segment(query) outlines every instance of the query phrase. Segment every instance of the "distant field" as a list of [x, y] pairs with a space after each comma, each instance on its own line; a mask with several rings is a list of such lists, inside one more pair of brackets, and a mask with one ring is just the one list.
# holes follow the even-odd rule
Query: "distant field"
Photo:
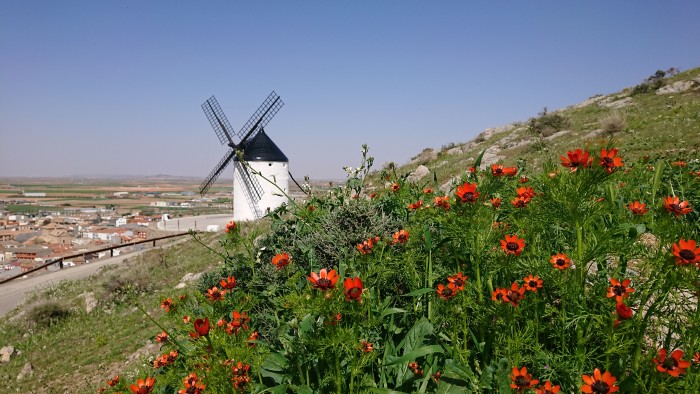
[[55, 211], [62, 211], [64, 208], [53, 206], [30, 205], [18, 204], [11, 204], [6, 207], [7, 211], [11, 213], [29, 213], [27, 214], [35, 213], [41, 211], [48, 211], [46, 210]]

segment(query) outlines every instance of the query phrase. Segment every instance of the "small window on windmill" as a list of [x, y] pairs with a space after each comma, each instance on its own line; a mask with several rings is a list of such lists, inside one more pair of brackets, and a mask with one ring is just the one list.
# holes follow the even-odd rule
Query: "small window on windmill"
[[268, 166], [272, 166], [272, 163], [268, 163]]

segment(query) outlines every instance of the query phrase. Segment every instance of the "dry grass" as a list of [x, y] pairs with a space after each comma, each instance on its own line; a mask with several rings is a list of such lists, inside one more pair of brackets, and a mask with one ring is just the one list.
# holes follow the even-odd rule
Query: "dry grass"
[[627, 126], [627, 121], [626, 116], [624, 113], [617, 110], [614, 110], [610, 112], [601, 116], [599, 120], [600, 126], [606, 134], [611, 135], [617, 134], [625, 130]]

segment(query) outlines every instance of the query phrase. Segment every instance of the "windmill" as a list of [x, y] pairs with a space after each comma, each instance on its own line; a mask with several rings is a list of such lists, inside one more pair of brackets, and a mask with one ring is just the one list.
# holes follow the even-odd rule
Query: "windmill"
[[[284, 104], [278, 95], [273, 91], [238, 132], [235, 133], [214, 96], [205, 101], [201, 106], [222, 145], [227, 145], [229, 149], [200, 187], [200, 194], [204, 195], [231, 161], [234, 165], [233, 196], [233, 219], [237, 221], [255, 220], [261, 218], [265, 213], [275, 209], [287, 202], [287, 198], [279, 193], [278, 186], [287, 195], [289, 182], [288, 159], [284, 154], [266, 134], [264, 128]], [[253, 170], [253, 172], [238, 159], [237, 151], [242, 151], [242, 157]], [[261, 176], [273, 181], [277, 186], [261, 179]], [[236, 143], [233, 139], [234, 134], [240, 140]]]

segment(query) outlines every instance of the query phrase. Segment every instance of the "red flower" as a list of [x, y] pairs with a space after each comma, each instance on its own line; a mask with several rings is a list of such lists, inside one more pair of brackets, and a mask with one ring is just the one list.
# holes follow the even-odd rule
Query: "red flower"
[[529, 180], [529, 178], [525, 176], [524, 176], [519, 179], [520, 184], [521, 183], [527, 183]]
[[393, 242], [394, 244], [401, 243], [399, 244], [404, 244], [408, 241], [409, 237], [409, 232], [407, 232], [407, 231], [403, 229], [393, 234]]
[[574, 172], [580, 167], [590, 167], [592, 164], [592, 160], [590, 157], [589, 152], [585, 151], [585, 152], [580, 149], [576, 149], [575, 151], [567, 151], [567, 156], [569, 157], [560, 156], [562, 166], [570, 168], [570, 172]]
[[351, 279], [346, 277], [343, 284], [345, 288], [345, 292], [344, 293], [346, 301], [350, 301], [355, 300], [359, 302], [363, 291], [363, 283], [359, 277], [355, 277]]
[[233, 231], [237, 228], [237, 224], [233, 221], [230, 221], [230, 222], [226, 224], [225, 232], [228, 233], [232, 232]]
[[687, 163], [684, 161], [680, 160], [678, 161], [673, 162], [670, 164], [674, 167], [687, 167]]
[[232, 380], [234, 389], [239, 390], [243, 389], [250, 381], [251, 379], [248, 373], [251, 365], [241, 363], [240, 360], [236, 365], [232, 366], [232, 372], [233, 376], [231, 380]]
[[676, 196], [668, 196], [664, 198], [664, 207], [668, 212], [673, 213], [678, 217], [692, 212], [692, 208], [689, 205], [689, 201], [682, 201]]
[[186, 315], [184, 316], [183, 317], [183, 321], [186, 325], [187, 324], [190, 322], [190, 317]]
[[558, 253], [556, 254], [551, 256], [550, 262], [551, 262], [554, 268], [558, 269], [563, 270], [569, 267], [570, 265], [570, 258], [568, 258], [566, 254], [562, 253]]
[[357, 245], [357, 248], [362, 255], [365, 255], [371, 253], [374, 243], [372, 239], [373, 238], [370, 238], [362, 243]]
[[162, 301], [160, 307], [166, 311], [166, 312], [170, 312], [171, 310], [174, 306], [173, 302], [171, 298], [166, 298], [166, 299]]
[[519, 394], [525, 390], [533, 388], [540, 380], [533, 379], [531, 374], [527, 373], [527, 367], [522, 367], [519, 371], [517, 367], [513, 367], [510, 376], [512, 383], [510, 384], [510, 388], [517, 389]]
[[465, 183], [457, 187], [456, 195], [459, 197], [462, 202], [475, 203], [478, 198], [480, 194], [476, 189], [478, 185], [475, 183]]
[[532, 291], [537, 293], [537, 289], [542, 288], [542, 286], [543, 280], [536, 276], [528, 275], [530, 276], [525, 277], [524, 280], [524, 289]]
[[334, 288], [337, 282], [339, 277], [335, 270], [331, 270], [329, 273], [325, 268], [320, 270], [319, 274], [314, 273], [316, 272], [311, 272], [310, 276], [306, 278], [312, 283], [314, 289], [315, 288], [324, 291]]
[[621, 302], [620, 302], [616, 304], [616, 309], [617, 315], [619, 320], [624, 320], [631, 319], [634, 314], [634, 311], [628, 306]]
[[441, 207], [445, 210], [448, 210], [450, 207], [449, 196], [436, 196], [434, 199], [434, 203], [436, 207]]
[[501, 204], [501, 198], [493, 197], [490, 200], [491, 206], [495, 209], [499, 208]]
[[160, 356], [154, 360], [153, 365], [154, 368], [158, 368], [165, 367], [174, 363], [178, 356], [178, 351], [174, 350]]
[[527, 198], [525, 199], [529, 200], [535, 196], [536, 194], [533, 188], [529, 186], [524, 186], [526, 187], [519, 187], [516, 191], [516, 195], [520, 197]]
[[284, 267], [288, 265], [290, 263], [290, 259], [289, 254], [285, 252], [286, 253], [279, 253], [274, 256], [271, 261], [273, 265], [275, 265], [277, 270], [279, 270]]
[[373, 351], [374, 349], [372, 343], [365, 341], [367, 340], [362, 340], [359, 348], [358, 349], [364, 353], [369, 353]]
[[605, 169], [608, 173], [612, 173], [615, 168], [624, 166], [621, 157], [617, 156], [618, 150], [617, 148], [613, 148], [609, 151], [603, 148], [600, 153], [601, 157], [599, 163], [601, 166], [605, 167]]
[[210, 323], [208, 317], [203, 320], [200, 318], [195, 320], [194, 325], [195, 332], [200, 336], [205, 336], [209, 334], [210, 328]]
[[618, 391], [619, 387], [615, 385], [616, 377], [612, 376], [607, 370], [601, 377], [600, 369], [596, 368], [592, 377], [587, 375], [582, 375], [582, 378], [585, 384], [581, 388], [583, 393], [604, 394], [613, 393]]
[[462, 272], [459, 272], [458, 274], [452, 275], [447, 278], [448, 282], [453, 285], [455, 290], [462, 291], [464, 290], [464, 286], [466, 282], [467, 276], [464, 276]]
[[423, 205], [423, 200], [419, 200], [416, 202], [408, 205], [408, 209], [413, 210], [415, 210], [421, 208]]
[[505, 167], [501, 164], [493, 164], [491, 167], [492, 172], [493, 176], [497, 177], [506, 175], [509, 176], [515, 176], [517, 172], [517, 168], [515, 167]]
[[220, 301], [224, 299], [224, 296], [226, 292], [225, 290], [221, 291], [216, 287], [212, 287], [212, 288], [207, 290], [207, 294], [206, 296], [213, 302]]
[[634, 288], [628, 287], [631, 281], [630, 279], [625, 279], [621, 283], [617, 280], [613, 278], [610, 278], [610, 282], [612, 286], [608, 288], [607, 297], [609, 298], [614, 297], [618, 303], [621, 303], [623, 298], [629, 297], [629, 293], [634, 292]]
[[530, 198], [528, 198], [520, 196], [516, 196], [512, 201], [511, 199], [511, 204], [516, 208], [525, 208], [530, 201]]
[[697, 244], [695, 240], [687, 240], [680, 239], [677, 245], [675, 242], [672, 246], [673, 252], [674, 257], [675, 255], [675, 261], [677, 265], [685, 265], [695, 263], [700, 263], [700, 248]]
[[155, 336], [155, 341], [159, 343], [163, 343], [168, 341], [169, 339], [169, 338], [168, 334], [164, 331]]
[[639, 201], [636, 201], [629, 203], [628, 208], [631, 212], [632, 214], [637, 215], [643, 215], [648, 212], [648, 208], [647, 210], [646, 205], [647, 204], [641, 203]]
[[670, 376], [677, 377], [681, 374], [685, 374], [685, 369], [690, 367], [690, 361], [681, 360], [684, 354], [682, 350], [678, 349], [671, 353], [671, 357], [667, 358], [667, 354], [666, 349], [662, 348], [659, 352], [658, 358], [654, 358], [653, 361], [656, 365], [657, 372], [668, 373]]
[[504, 240], [500, 240], [502, 249], [508, 254], [512, 254], [516, 256], [520, 255], [525, 245], [524, 240], [519, 238], [515, 235], [506, 235]]
[[256, 345], [257, 344], [253, 341], [257, 341], [259, 337], [259, 332], [257, 331], [255, 331], [249, 336], [247, 346], [250, 347], [255, 347]]
[[391, 186], [391, 190], [395, 192], [399, 190], [400, 189], [400, 185], [397, 183], [393, 183]]
[[415, 375], [422, 375], [423, 373], [423, 371], [419, 369], [419, 366], [417, 362], [412, 362], [408, 364], [408, 368], [411, 369], [412, 373]]
[[154, 377], [149, 377], [145, 379], [138, 379], [136, 383], [130, 386], [132, 393], [137, 394], [148, 394], [152, 392], [154, 383]]
[[237, 310], [232, 313], [232, 320], [227, 326], [226, 330], [229, 335], [236, 333], [237, 335], [241, 329], [247, 330], [248, 326], [247, 324], [250, 320], [246, 312], [240, 313]]
[[442, 284], [438, 284], [436, 291], [438, 296], [444, 300], [448, 300], [453, 297], [457, 294], [457, 290], [454, 284], [450, 283], [446, 286]]
[[560, 386], [558, 385], [552, 385], [551, 381], [547, 380], [544, 385], [539, 387], [535, 389], [536, 394], [555, 394], [559, 392], [560, 390]]
[[225, 279], [222, 279], [220, 282], [221, 287], [224, 289], [231, 289], [235, 288], [236, 284], [236, 280], [234, 276], [229, 276]]
[[111, 379], [108, 379], [107, 381], [107, 385], [111, 386], [109, 387], [114, 387], [119, 381], [119, 375], [117, 375]]
[[184, 385], [185, 385], [185, 389], [179, 390], [177, 394], [200, 394], [204, 392], [206, 385], [198, 381], [198, 378], [195, 371], [186, 377], [183, 381]]
[[513, 307], [517, 307], [521, 301], [525, 298], [525, 293], [526, 289], [525, 287], [521, 287], [515, 282], [513, 282], [510, 290], [507, 290], [507, 298]]
[[423, 191], [424, 194], [431, 194], [433, 193], [433, 189], [431, 188], [424, 188]]

